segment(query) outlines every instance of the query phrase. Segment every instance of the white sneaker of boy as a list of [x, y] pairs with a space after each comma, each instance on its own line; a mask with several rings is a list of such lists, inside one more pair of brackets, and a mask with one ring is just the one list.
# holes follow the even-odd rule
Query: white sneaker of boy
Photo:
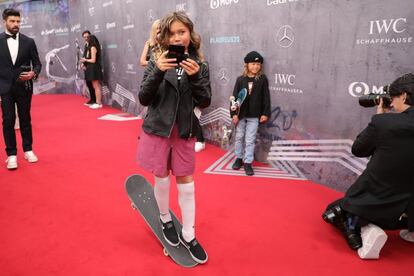
[[18, 169], [17, 168], [18, 166], [17, 161], [17, 157], [15, 155], [11, 155], [10, 157], [9, 155], [6, 161], [7, 165], [7, 169], [10, 170]]
[[30, 163], [34, 163], [38, 161], [38, 157], [35, 155], [33, 151], [26, 151], [24, 154], [24, 158], [30, 162]]
[[195, 152], [199, 152], [205, 149], [205, 142], [196, 142], [195, 145]]

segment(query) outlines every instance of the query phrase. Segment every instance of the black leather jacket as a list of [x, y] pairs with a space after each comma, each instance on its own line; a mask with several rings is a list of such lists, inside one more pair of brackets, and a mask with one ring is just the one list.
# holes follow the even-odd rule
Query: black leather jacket
[[144, 120], [143, 126], [144, 132], [164, 137], [169, 137], [172, 131], [173, 125], [177, 122], [180, 138], [189, 138], [194, 136], [194, 122], [195, 118], [194, 109], [194, 105], [204, 108], [210, 105], [211, 99], [211, 90], [209, 76], [209, 69], [207, 63], [199, 63], [200, 69], [198, 73], [189, 77], [184, 73], [179, 83], [175, 69], [171, 69], [164, 72], [158, 69], [154, 60], [150, 60], [145, 70], [138, 97], [141, 104], [149, 107]]

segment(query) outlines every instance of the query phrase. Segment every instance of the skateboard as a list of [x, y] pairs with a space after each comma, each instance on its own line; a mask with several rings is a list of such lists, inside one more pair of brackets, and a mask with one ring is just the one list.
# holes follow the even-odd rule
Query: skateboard
[[[192, 259], [187, 249], [181, 244], [175, 247], [167, 243], [163, 236], [161, 224], [160, 223], [158, 206], [155, 198], [152, 185], [141, 175], [132, 175], [127, 178], [125, 185], [126, 190], [131, 203], [131, 207], [139, 212], [153, 232], [163, 247], [163, 252], [165, 256], [169, 256], [176, 263], [184, 267], [193, 267], [199, 264]], [[170, 211], [176, 230], [180, 232], [183, 227], [176, 217], [173, 212]]]
[[233, 96], [230, 97], [230, 104], [231, 104], [230, 109], [232, 112], [236, 112], [238, 116], [240, 112], [240, 108], [247, 96], [247, 90], [245, 87], [238, 92], [237, 99]]

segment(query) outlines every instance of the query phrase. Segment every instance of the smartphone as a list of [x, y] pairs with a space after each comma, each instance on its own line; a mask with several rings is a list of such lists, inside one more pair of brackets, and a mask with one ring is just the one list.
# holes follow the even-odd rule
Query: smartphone
[[27, 65], [24, 65], [20, 66], [21, 71], [24, 72], [30, 72], [32, 70], [31, 66]]
[[185, 47], [181, 45], [169, 45], [168, 50], [168, 58], [176, 58], [177, 62], [178, 63], [179, 63], [188, 58], [188, 54], [185, 54]]

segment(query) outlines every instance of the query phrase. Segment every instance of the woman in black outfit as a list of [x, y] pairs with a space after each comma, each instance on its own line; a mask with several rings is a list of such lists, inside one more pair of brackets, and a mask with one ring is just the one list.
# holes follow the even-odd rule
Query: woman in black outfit
[[85, 74], [85, 81], [91, 81], [94, 89], [95, 89], [96, 99], [96, 103], [91, 105], [90, 108], [95, 109], [102, 108], [102, 98], [101, 85], [100, 83], [103, 79], [102, 69], [101, 62], [101, 48], [99, 42], [95, 35], [90, 35], [87, 50], [85, 57], [81, 59], [81, 63], [82, 61], [86, 67]]

